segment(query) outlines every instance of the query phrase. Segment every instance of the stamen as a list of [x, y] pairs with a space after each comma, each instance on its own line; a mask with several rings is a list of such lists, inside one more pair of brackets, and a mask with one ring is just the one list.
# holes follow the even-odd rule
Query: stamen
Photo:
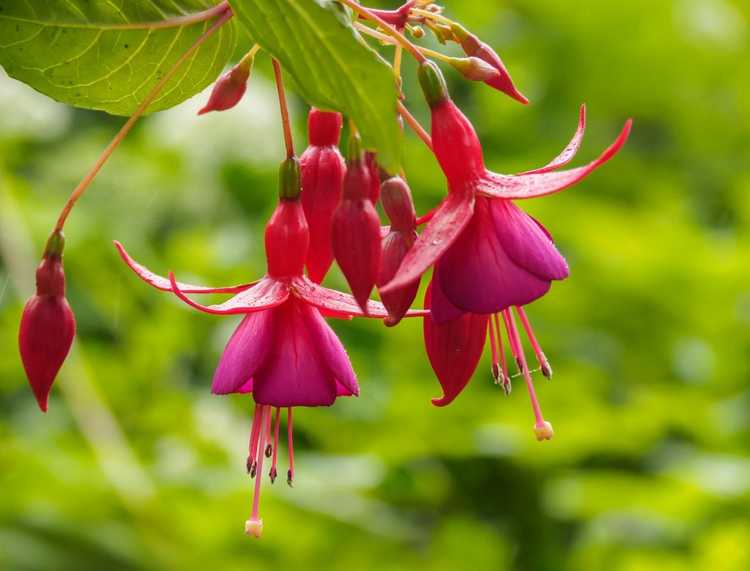
[[258, 431], [261, 419], [261, 414], [260, 405], [256, 404], [254, 409], [249, 446], [249, 453], [246, 465], [248, 474], [254, 477], [256, 472], [257, 440], [258, 438]]
[[[263, 522], [259, 515], [259, 508], [261, 485], [262, 478], [259, 476], [255, 481], [255, 485], [253, 493], [252, 510], [250, 518], [245, 522], [245, 533], [256, 538], [260, 538], [263, 530]], [[266, 431], [261, 428], [259, 445], [257, 451], [257, 460], [258, 472], [262, 473], [264, 457], [263, 452], [266, 442]], [[261, 426], [265, 425], [270, 417], [270, 406], [261, 405]]]
[[273, 453], [272, 466], [269, 475], [272, 484], [275, 483], [275, 479], [277, 478], [277, 467], [278, 447], [280, 424], [280, 408], [277, 407], [275, 413], [274, 425], [273, 446]]
[[287, 475], [287, 482], [290, 487], [293, 487], [294, 471], [294, 463], [293, 440], [293, 426], [292, 407], [288, 407], [287, 412], [288, 449], [289, 459], [289, 467]]
[[272, 457], [273, 447], [271, 443], [271, 414], [270, 409], [266, 417], [265, 429], [266, 435], [266, 440], [267, 444], [264, 451], [266, 459]]
[[509, 337], [511, 341], [511, 346], [515, 345], [518, 351], [517, 358], [525, 380], [535, 418], [534, 432], [538, 441], [549, 440], [553, 437], [554, 433], [551, 424], [544, 420], [534, 387], [530, 372], [528, 368], [518, 332], [512, 313], [508, 310], [504, 310], [503, 313]]
[[521, 321], [541, 369], [542, 374], [547, 378], [550, 379], [552, 375], [552, 369], [540, 345], [537, 340], [532, 328], [529, 320], [523, 308], [517, 305], [515, 309]]
[[512, 354], [516, 363], [519, 373], [524, 373], [524, 368], [520, 356], [522, 352], [519, 339], [511, 334], [511, 330], [516, 328], [512, 321], [512, 316], [506, 308], [502, 313], [503, 318], [506, 330], [508, 332], [509, 342]]
[[492, 357], [492, 373], [494, 380], [495, 384], [499, 384], [501, 379], [501, 373], [499, 369], [499, 364], [497, 352], [496, 341], [495, 333], [490, 319], [488, 322], [488, 328], [490, 339], [490, 345]]
[[497, 346], [499, 354], [502, 374], [502, 386], [506, 395], [509, 396], [512, 390], [511, 379], [508, 370], [503, 343], [498, 314], [493, 314], [490, 319], [491, 325], [494, 330], [495, 336], [497, 340]]

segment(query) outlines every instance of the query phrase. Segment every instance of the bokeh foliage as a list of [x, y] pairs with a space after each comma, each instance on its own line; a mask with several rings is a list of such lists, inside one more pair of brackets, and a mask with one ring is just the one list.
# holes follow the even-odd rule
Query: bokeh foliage
[[[335, 322], [360, 376], [363, 397], [296, 414], [298, 472], [296, 489], [265, 485], [262, 504], [267, 533], [260, 543], [243, 537], [250, 485], [243, 469], [250, 408], [248, 398], [209, 396], [209, 377], [236, 320], [198, 314], [139, 283], [119, 261], [109, 240], [121, 239], [136, 257], [160, 273], [172, 268], [184, 280], [231, 284], [263, 273], [262, 227], [275, 202], [275, 167], [282, 156], [277, 113], [265, 58], [242, 106], [224, 115], [193, 116], [205, 96], [145, 120], [117, 153], [70, 219], [66, 264], [70, 299], [79, 320], [79, 341], [43, 417], [26, 385], [15, 346], [22, 301], [32, 292], [33, 267], [59, 206], [122, 120], [56, 105], [5, 77], [0, 80], [0, 321], [0, 569], [12, 571], [318, 569], [447, 569], [729, 571], [750, 569], [750, 391], [750, 288], [750, 66], [750, 7], [741, 0], [691, 0], [565, 3], [554, 0], [449, 2], [449, 12], [496, 46], [532, 103], [527, 109], [484, 87], [464, 84], [447, 70], [453, 92], [477, 126], [492, 169], [507, 172], [535, 167], [557, 153], [574, 129], [579, 102], [588, 103], [589, 129], [580, 161], [589, 159], [610, 142], [626, 117], [635, 117], [634, 135], [620, 156], [577, 188], [523, 205], [547, 224], [571, 264], [573, 276], [528, 310], [557, 374], [539, 387], [543, 406], [558, 435], [550, 444], [534, 442], [528, 400], [519, 384], [509, 399], [491, 384], [487, 361], [463, 395], [447, 409], [434, 409], [428, 400], [439, 393], [423, 351], [418, 321], [388, 331], [375, 322]], [[422, 213], [445, 192], [433, 158], [409, 135], [404, 162]], [[426, 119], [409, 63], [406, 81], [409, 103]], [[301, 148], [306, 108], [298, 101], [294, 113]], [[344, 286], [336, 273], [329, 283]]]

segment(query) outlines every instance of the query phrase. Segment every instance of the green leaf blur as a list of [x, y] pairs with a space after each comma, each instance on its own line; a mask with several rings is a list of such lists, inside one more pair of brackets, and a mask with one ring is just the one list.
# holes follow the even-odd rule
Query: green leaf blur
[[[39, 91], [59, 101], [83, 108], [101, 110], [118, 115], [131, 115], [146, 95], [195, 40], [211, 26], [210, 20], [164, 28], [145, 27], [150, 24], [172, 18], [183, 18], [209, 8], [216, 4], [211, 0], [129, 0], [125, 2], [91, 2], [87, 0], [0, 0], [0, 63], [9, 75], [32, 86]], [[228, 24], [207, 40], [165, 86], [161, 94], [148, 109], [154, 111], [169, 108], [193, 96], [215, 80], [233, 53], [236, 33], [234, 25]], [[122, 25], [145, 26], [141, 29], [121, 29]]]
[[[17, 356], [17, 327], [23, 303], [33, 290], [33, 271], [49, 230], [67, 194], [122, 122], [118, 119], [57, 104], [5, 76], [0, 81], [0, 316], [0, 569], [14, 571], [384, 570], [645, 571], [746, 571], [750, 566], [750, 102], [750, 8], [745, 0], [628, 1], [447, 1], [447, 12], [495, 46], [531, 104], [526, 108], [483, 85], [468, 84], [446, 67], [451, 92], [477, 126], [491, 169], [511, 173], [542, 165], [563, 147], [574, 130], [579, 103], [588, 103], [589, 127], [577, 164], [588, 161], [611, 142], [627, 117], [635, 118], [633, 135], [621, 154], [584, 182], [557, 195], [520, 204], [547, 226], [571, 264], [572, 276], [527, 310], [556, 375], [538, 382], [539, 399], [557, 434], [553, 442], [536, 443], [528, 398], [519, 382], [508, 399], [491, 381], [487, 356], [464, 393], [445, 410], [429, 405], [439, 391], [422, 349], [421, 324], [413, 320], [390, 330], [373, 321], [334, 322], [359, 374], [362, 396], [329, 408], [297, 411], [296, 488], [265, 482], [261, 507], [266, 533], [259, 542], [243, 536], [251, 483], [244, 471], [251, 407], [249, 398], [210, 396], [208, 388], [214, 366], [237, 320], [199, 314], [138, 281], [120, 261], [110, 241], [120, 239], [137, 259], [155, 271], [195, 283], [232, 284], [255, 278], [264, 272], [262, 229], [276, 198], [276, 171], [284, 153], [268, 57], [260, 56], [245, 100], [231, 112], [194, 116], [208, 93], [143, 121], [121, 147], [69, 219], [66, 254], [69, 298], [79, 321], [79, 338], [51, 396], [49, 414], [39, 414]], [[422, 214], [446, 192], [437, 165], [410, 132], [404, 139], [404, 165]], [[405, 60], [407, 104], [426, 121], [412, 62]], [[298, 99], [291, 101], [297, 147], [304, 148], [306, 106]], [[342, 288], [345, 282], [334, 272], [329, 284]]]

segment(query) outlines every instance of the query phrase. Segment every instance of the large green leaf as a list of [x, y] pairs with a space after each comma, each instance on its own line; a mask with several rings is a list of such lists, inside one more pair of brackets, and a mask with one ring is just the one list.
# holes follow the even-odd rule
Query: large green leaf
[[392, 173], [399, 169], [401, 133], [396, 120], [397, 92], [392, 69], [376, 52], [366, 45], [338, 3], [331, 0], [229, 0], [233, 10], [255, 41], [280, 61], [285, 69], [292, 77], [301, 95], [312, 105], [341, 112], [355, 122], [362, 135], [365, 146], [378, 151], [380, 164]]
[[[0, 0], [0, 63], [8, 74], [56, 100], [80, 107], [103, 110], [115, 114], [130, 115], [158, 80], [210, 25], [209, 20], [161, 28], [148, 25], [166, 19], [199, 13], [213, 6], [219, 0]], [[169, 108], [197, 93], [216, 78], [232, 55], [237, 34], [230, 21], [199, 48], [167, 84], [159, 98], [150, 106], [150, 111]], [[123, 24], [144, 26], [138, 29], [122, 29]]]

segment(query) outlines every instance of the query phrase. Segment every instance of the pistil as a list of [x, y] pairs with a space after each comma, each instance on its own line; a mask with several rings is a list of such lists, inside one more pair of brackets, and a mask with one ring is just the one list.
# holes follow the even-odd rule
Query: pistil
[[[246, 521], [245, 528], [245, 533], [256, 538], [261, 538], [263, 529], [263, 522], [259, 515], [259, 509], [261, 486], [262, 479], [260, 476], [255, 479], [255, 484], [253, 494], [252, 509], [250, 518]], [[266, 443], [267, 433], [263, 428], [271, 414], [271, 407], [266, 405], [260, 405], [260, 417], [261, 415], [259, 434], [260, 434], [257, 449], [257, 472], [262, 475], [264, 456], [264, 450]]]

